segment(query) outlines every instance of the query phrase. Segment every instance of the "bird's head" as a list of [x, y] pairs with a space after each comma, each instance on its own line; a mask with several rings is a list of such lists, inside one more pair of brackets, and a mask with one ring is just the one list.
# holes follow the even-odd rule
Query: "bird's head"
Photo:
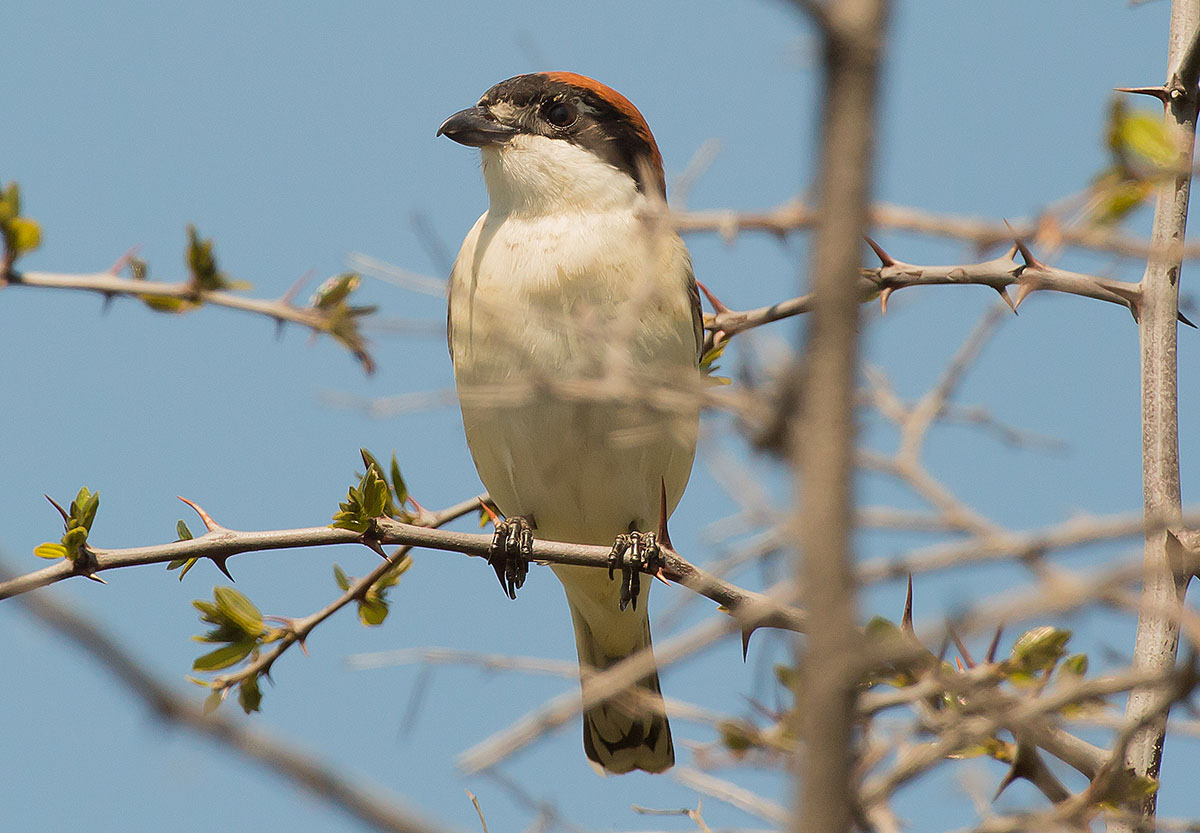
[[481, 148], [484, 173], [493, 210], [535, 213], [575, 209], [598, 210], [631, 204], [643, 196], [662, 197], [665, 193], [662, 158], [648, 124], [633, 104], [618, 92], [590, 78], [570, 72], [546, 72], [518, 76], [496, 84], [483, 95], [476, 106], [454, 113], [437, 131], [460, 144]]

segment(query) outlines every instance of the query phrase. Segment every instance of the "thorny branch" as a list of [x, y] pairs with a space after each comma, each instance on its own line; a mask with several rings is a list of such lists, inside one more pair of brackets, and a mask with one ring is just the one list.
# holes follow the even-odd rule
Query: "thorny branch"
[[[302, 646], [312, 630], [348, 604], [362, 598], [372, 586], [407, 557], [412, 547], [405, 544], [386, 557], [364, 577], [355, 582], [339, 597], [320, 610], [304, 618], [288, 622], [283, 636], [268, 650], [235, 672], [217, 676], [209, 683], [213, 690], [227, 693], [244, 680], [254, 679], [261, 674], [269, 674], [276, 660], [297, 643]], [[479, 498], [473, 498], [439, 512], [427, 513], [418, 519], [418, 525], [428, 528], [438, 528], [476, 510], [479, 504]]]
[[300, 286], [295, 284], [283, 297], [275, 299], [250, 298], [228, 290], [208, 290], [199, 288], [191, 281], [163, 282], [123, 278], [113, 271], [84, 274], [70, 274], [11, 270], [0, 276], [0, 286], [53, 288], [97, 293], [105, 298], [126, 297], [137, 299], [171, 299], [192, 304], [205, 304], [257, 314], [274, 320], [280, 328], [286, 323], [298, 324], [317, 334], [331, 334], [350, 350], [368, 375], [374, 372], [374, 361], [357, 335], [341, 329], [346, 323], [331, 312], [316, 305], [298, 306], [291, 299]]
[[[1014, 313], [1030, 294], [1037, 291], [1051, 291], [1091, 298], [1122, 306], [1130, 310], [1136, 321], [1141, 307], [1141, 285], [1062, 269], [1039, 261], [1023, 242], [1019, 241], [1004, 255], [985, 262], [948, 265], [916, 265], [897, 260], [870, 240], [881, 261], [881, 266], [861, 271], [857, 290], [861, 303], [878, 299], [885, 314], [890, 296], [897, 290], [917, 286], [950, 285], [972, 285], [988, 287], [997, 292]], [[752, 310], [738, 311], [728, 309], [709, 293], [716, 311], [705, 318], [705, 326], [715, 344], [748, 329], [812, 311], [816, 295], [811, 293]], [[1184, 315], [1177, 311], [1180, 321], [1194, 327]], [[1016, 287], [1016, 298], [1008, 294], [1008, 287]], [[1014, 259], [1019, 252], [1023, 256], [1020, 262]]]
[[[1146, 519], [1161, 518], [1173, 525], [1181, 515], [1181, 498], [1178, 429], [1177, 315], [1198, 109], [1200, 102], [1197, 74], [1200, 70], [1200, 0], [1172, 0], [1168, 48], [1168, 76], [1163, 88], [1165, 137], [1181, 161], [1174, 176], [1163, 178], [1158, 186], [1149, 257], [1142, 280], [1143, 312], [1139, 325], [1141, 357], [1143, 490]], [[1134, 651], [1134, 668], [1148, 672], [1163, 671], [1175, 666], [1179, 636], [1180, 610], [1191, 571], [1182, 566], [1180, 541], [1168, 530], [1146, 530], [1143, 585]], [[1140, 688], [1129, 695], [1125, 718], [1140, 729], [1130, 742], [1125, 763], [1141, 776], [1158, 778], [1165, 741], [1167, 710], [1158, 711], [1154, 692]], [[1157, 810], [1155, 794], [1127, 806], [1151, 822]]]
[[[208, 532], [195, 538], [158, 545], [121, 549], [88, 548], [89, 559], [63, 560], [37, 571], [0, 582], [0, 600], [79, 575], [96, 575], [108, 570], [194, 558], [206, 559], [222, 564], [231, 556], [248, 552], [344, 544], [419, 547], [487, 558], [493, 536], [431, 528], [429, 519], [413, 525], [379, 517], [372, 533], [365, 535], [329, 526], [252, 532], [232, 530], [207, 521]], [[803, 612], [708, 574], [677, 554], [664, 549], [664, 576], [719, 604], [723, 610], [745, 627], [776, 627], [801, 632], [805, 625]], [[607, 569], [612, 548], [534, 540], [533, 560], [541, 563], [573, 564]], [[478, 507], [478, 497], [431, 517], [442, 523]], [[364, 590], [370, 583], [351, 589], [336, 605], [343, 606]], [[381, 564], [378, 570], [385, 572], [389, 567]]]

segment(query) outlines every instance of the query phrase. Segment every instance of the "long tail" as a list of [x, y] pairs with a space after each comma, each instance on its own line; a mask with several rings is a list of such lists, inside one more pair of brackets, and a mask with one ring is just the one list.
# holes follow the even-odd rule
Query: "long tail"
[[[621, 774], [637, 769], [653, 773], [663, 772], [674, 764], [674, 752], [669, 723], [664, 708], [658, 675], [656, 671], [639, 681], [636, 699], [618, 697], [584, 711], [583, 719], [583, 743], [587, 757], [603, 772]], [[644, 583], [637, 610], [619, 610], [615, 588], [620, 582], [609, 583], [603, 571], [587, 569], [586, 582], [564, 580], [573, 622], [581, 670], [602, 671], [652, 643], [647, 610], [648, 581]]]

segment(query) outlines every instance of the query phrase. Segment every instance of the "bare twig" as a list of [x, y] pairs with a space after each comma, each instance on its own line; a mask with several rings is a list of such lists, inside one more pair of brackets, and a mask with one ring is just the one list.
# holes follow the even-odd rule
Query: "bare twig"
[[[87, 656], [97, 661], [146, 706], [156, 717], [207, 738], [221, 748], [233, 751], [253, 761], [376, 829], [396, 833], [435, 833], [443, 828], [423, 819], [414, 812], [363, 788], [359, 777], [349, 778], [345, 774], [318, 762], [312, 756], [285, 745], [259, 731], [248, 728], [233, 720], [216, 714], [204, 715], [200, 707], [159, 681], [109, 636], [79, 614], [41, 594], [32, 594], [19, 600], [34, 618], [83, 649]], [[7, 570], [0, 570], [0, 578], [7, 578]]]
[[354, 654], [347, 659], [350, 667], [358, 669], [371, 669], [416, 663], [431, 665], [473, 665], [488, 671], [500, 671], [574, 678], [579, 674], [579, 664], [574, 661], [556, 660], [533, 657], [523, 657], [504, 654], [489, 654], [450, 648], [412, 648]]
[[787, 825], [789, 818], [789, 814], [786, 808], [750, 791], [740, 786], [689, 767], [677, 767], [672, 774], [672, 778], [685, 786], [738, 808], [743, 811], [778, 825]]
[[[707, 620], [679, 635], [664, 641], [653, 649], [645, 648], [591, 677], [582, 697], [573, 692], [559, 696], [523, 717], [512, 726], [489, 737], [460, 756], [458, 765], [468, 772], [489, 769], [543, 735], [565, 724], [582, 711], [629, 691], [652, 670], [668, 668], [671, 664], [692, 656], [717, 640], [739, 629], [739, 623], [729, 618]], [[762, 595], [764, 615], [769, 615], [772, 609], [789, 609], [779, 601], [794, 596], [794, 587], [782, 586]]]
[[[1060, 224], [1054, 216], [1046, 216], [1030, 221], [991, 220], [941, 214], [914, 207], [877, 203], [871, 208], [870, 223], [872, 227], [962, 241], [980, 250], [1007, 243], [1014, 236], [1035, 241], [1043, 237], [1071, 247], [1106, 252], [1125, 257], [1146, 258], [1150, 252], [1150, 241], [1134, 237], [1108, 225], [1068, 226]], [[683, 233], [718, 233], [727, 240], [733, 240], [740, 232], [763, 232], [780, 237], [815, 227], [820, 219], [820, 212], [796, 198], [771, 209], [755, 212], [739, 212], [724, 210], [682, 212], [673, 216], [674, 225]], [[1183, 256], [1189, 260], [1200, 256], [1200, 246], [1194, 245], [1184, 247]]]
[[[1029, 560], [1054, 551], [1076, 548], [1095, 543], [1143, 535], [1147, 528], [1147, 520], [1140, 512], [1102, 517], [1078, 517], [1043, 529], [1027, 532], [1001, 532], [964, 541], [937, 545], [915, 550], [896, 558], [883, 558], [865, 562], [859, 569], [859, 580], [865, 582], [902, 578], [907, 574], [943, 570], [975, 563], [983, 563], [1007, 560]], [[1200, 510], [1191, 510], [1184, 519], [1193, 523], [1200, 521]], [[1164, 524], [1160, 523], [1149, 528], [1163, 530]]]

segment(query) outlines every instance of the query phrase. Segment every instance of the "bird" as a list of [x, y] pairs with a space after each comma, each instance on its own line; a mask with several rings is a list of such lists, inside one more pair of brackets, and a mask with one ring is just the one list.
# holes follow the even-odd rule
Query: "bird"
[[[567, 594], [585, 696], [589, 676], [652, 644], [647, 607], [650, 581], [639, 581], [639, 569], [652, 569], [658, 541], [690, 478], [698, 435], [703, 327], [699, 296], [688, 249], [663, 216], [665, 180], [661, 153], [645, 119], [626, 97], [592, 78], [570, 72], [538, 72], [495, 83], [473, 106], [447, 117], [436, 133], [479, 150], [489, 204], [467, 235], [453, 266], [449, 283], [448, 340], [467, 443], [481, 481], [500, 513], [491, 560], [509, 597], [523, 583], [533, 538], [614, 547], [609, 571], [585, 566], [551, 565]], [[637, 695], [614, 698], [583, 711], [583, 743], [586, 756], [599, 773], [662, 772], [674, 765], [673, 743], [656, 670], [639, 682]]]

